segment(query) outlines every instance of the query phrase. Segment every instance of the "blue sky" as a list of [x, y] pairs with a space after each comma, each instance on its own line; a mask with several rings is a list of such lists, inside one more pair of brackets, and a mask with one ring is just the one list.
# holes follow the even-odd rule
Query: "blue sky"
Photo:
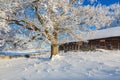
[[[120, 4], [120, 0], [96, 0], [98, 1], [93, 4], [95, 5], [99, 3], [103, 5], [104, 5], [108, 6], [113, 4], [118, 3]], [[84, 5], [87, 5], [91, 3], [89, 1], [91, 0], [85, 0]]]

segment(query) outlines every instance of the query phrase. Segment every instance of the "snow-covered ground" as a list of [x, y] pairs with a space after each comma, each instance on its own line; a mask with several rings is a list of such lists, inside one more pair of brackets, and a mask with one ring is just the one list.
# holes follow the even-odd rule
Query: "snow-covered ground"
[[15, 58], [7, 60], [8, 59], [0, 59], [0, 80], [120, 80], [120, 51], [113, 51], [101, 50], [97, 50], [99, 51], [91, 52], [74, 52], [60, 53], [59, 56], [55, 56], [52, 60], [49, 60], [50, 53], [46, 54], [40, 56], [28, 58]]

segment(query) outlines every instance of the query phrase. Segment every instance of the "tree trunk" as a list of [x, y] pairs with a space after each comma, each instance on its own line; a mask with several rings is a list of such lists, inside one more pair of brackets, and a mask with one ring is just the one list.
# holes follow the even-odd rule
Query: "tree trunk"
[[50, 59], [54, 56], [58, 54], [59, 49], [58, 48], [58, 43], [57, 45], [58, 38], [57, 40], [58, 34], [56, 29], [53, 34], [54, 38], [54, 39], [51, 45], [51, 54]]
[[56, 44], [52, 44], [51, 47], [51, 54], [50, 59], [54, 56], [58, 54], [58, 45]]

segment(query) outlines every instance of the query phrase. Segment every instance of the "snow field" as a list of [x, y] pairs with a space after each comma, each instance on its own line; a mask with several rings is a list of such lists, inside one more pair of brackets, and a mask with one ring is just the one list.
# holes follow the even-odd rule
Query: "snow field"
[[50, 53], [47, 54], [35, 57], [27, 58], [15, 58], [8, 60], [0, 59], [0, 80], [120, 80], [120, 51], [113, 51], [101, 50], [97, 50], [99, 51], [91, 52], [92, 51], [84, 52], [72, 52], [62, 53], [62, 52], [51, 60], [49, 60]]

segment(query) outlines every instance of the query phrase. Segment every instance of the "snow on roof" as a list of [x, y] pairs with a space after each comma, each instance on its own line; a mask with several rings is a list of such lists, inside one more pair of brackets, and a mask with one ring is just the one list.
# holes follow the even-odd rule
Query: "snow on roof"
[[115, 28], [110, 28], [101, 30], [97, 30], [93, 36], [89, 36], [87, 39], [89, 40], [94, 39], [106, 38], [111, 37], [115, 37], [120, 36], [120, 27], [113, 27]]
[[81, 34], [83, 35], [80, 34], [76, 36], [80, 36], [82, 38], [80, 40], [76, 38], [67, 37], [61, 40], [60, 43], [74, 42], [77, 41], [84, 41], [96, 39], [107, 38], [111, 37], [115, 37], [120, 36], [120, 27], [113, 27], [115, 28], [110, 28], [99, 30], [89, 32], [85, 33]]

